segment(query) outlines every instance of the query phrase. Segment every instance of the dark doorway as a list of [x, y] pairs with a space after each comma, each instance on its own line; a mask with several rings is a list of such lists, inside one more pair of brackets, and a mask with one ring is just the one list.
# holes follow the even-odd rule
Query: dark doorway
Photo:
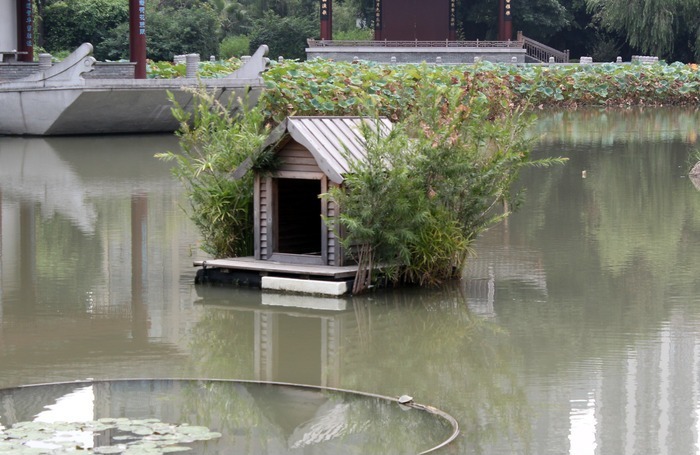
[[445, 40], [449, 38], [449, 0], [383, 0], [382, 10], [383, 24], [383, 30], [382, 39], [403, 41], [410, 40], [428, 41]]
[[321, 201], [319, 197], [321, 190], [321, 180], [289, 179], [279, 178], [277, 182], [277, 244], [275, 252], [291, 254], [321, 255], [322, 244], [321, 239], [322, 226], [321, 213]]

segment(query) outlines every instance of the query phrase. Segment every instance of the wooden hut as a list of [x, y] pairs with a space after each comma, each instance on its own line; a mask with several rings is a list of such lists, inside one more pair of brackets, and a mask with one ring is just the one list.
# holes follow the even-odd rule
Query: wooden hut
[[[380, 118], [378, 124], [372, 119], [358, 117], [289, 117], [274, 130], [263, 145], [263, 150], [275, 152], [277, 165], [272, 173], [255, 172], [254, 203], [255, 260], [276, 262], [339, 267], [344, 265], [344, 254], [335, 232], [324, 221], [324, 217], [336, 218], [340, 215], [334, 202], [318, 197], [333, 186], [342, 186], [353, 160], [362, 160], [366, 158], [365, 142], [360, 126], [365, 121], [372, 127], [378, 125], [382, 134], [388, 134], [392, 126], [388, 119]], [[247, 160], [233, 174], [238, 178], [253, 168], [253, 160]]]

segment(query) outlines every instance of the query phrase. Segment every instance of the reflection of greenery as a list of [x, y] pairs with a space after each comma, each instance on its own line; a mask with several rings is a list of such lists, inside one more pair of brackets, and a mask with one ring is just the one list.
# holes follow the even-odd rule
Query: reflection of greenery
[[279, 429], [265, 417], [260, 408], [256, 403], [255, 396], [248, 392], [245, 385], [230, 383], [204, 382], [192, 382], [183, 384], [182, 393], [182, 416], [191, 416], [197, 424], [211, 427], [224, 434], [226, 438], [233, 437], [244, 439], [246, 452], [251, 454], [256, 450], [266, 452], [270, 443], [284, 439]]
[[[700, 245], [697, 238], [700, 226], [700, 198], [686, 178], [686, 156], [698, 130], [698, 110], [661, 109], [650, 111], [622, 111], [601, 113], [589, 111], [558, 113], [544, 119], [543, 129], [555, 132], [539, 145], [537, 153], [569, 156], [569, 165], [547, 174], [547, 186], [534, 182], [542, 177], [524, 172], [522, 185], [538, 190], [528, 198], [527, 214], [515, 214], [509, 221], [509, 245], [522, 245], [542, 251], [543, 274], [547, 277], [547, 297], [529, 295], [517, 280], [499, 282], [497, 292], [501, 302], [518, 301], [517, 306], [504, 304], [497, 310], [500, 321], [511, 329], [514, 339], [530, 362], [532, 370], [554, 372], [565, 368], [584, 351], [589, 358], [606, 356], [631, 337], [651, 333], [667, 315], [669, 295], [698, 294], [696, 274]], [[616, 337], [595, 337], [601, 331], [617, 333]], [[495, 237], [494, 247], [502, 247], [500, 238]], [[489, 248], [490, 239], [477, 248]], [[587, 170], [587, 177], [582, 179], [581, 170]]]
[[448, 421], [431, 413], [416, 409], [402, 410], [397, 403], [383, 399], [330, 390], [320, 390], [283, 386], [201, 381], [186, 384], [184, 388], [182, 414], [197, 420], [197, 424], [212, 427], [237, 443], [236, 448], [246, 453], [291, 453], [312, 446], [324, 453], [414, 453], [436, 446], [451, 435], [452, 429]]
[[358, 317], [355, 331], [346, 332], [344, 342], [342, 386], [394, 395], [408, 393], [420, 401], [428, 402], [450, 412], [460, 423], [463, 435], [473, 447], [506, 434], [513, 434], [527, 441], [528, 421], [526, 398], [516, 379], [517, 356], [508, 336], [499, 326], [472, 315], [465, 305], [466, 298], [457, 287], [430, 292], [411, 290], [401, 292], [395, 291], [368, 299], [352, 299], [356, 313], [364, 316]]
[[[524, 393], [516, 378], [519, 359], [508, 335], [497, 325], [474, 316], [466, 307], [465, 298], [460, 289], [449, 287], [441, 290], [410, 289], [390, 291], [352, 300], [353, 311], [331, 314], [327, 313], [299, 312], [306, 318], [324, 318], [332, 321], [338, 336], [338, 365], [331, 361], [325, 365], [328, 377], [339, 376], [339, 387], [395, 396], [407, 393], [419, 402], [436, 406], [450, 413], [459, 421], [464, 436], [473, 447], [506, 434], [512, 434], [521, 440], [528, 439], [528, 410]], [[243, 311], [218, 307], [205, 307], [206, 313], [194, 331], [193, 356], [200, 364], [199, 369], [209, 376], [244, 378], [254, 376], [253, 354], [256, 350], [253, 341], [254, 313], [264, 313], [282, 326], [291, 319], [280, 317], [290, 309], [279, 310], [271, 309]], [[273, 344], [297, 346], [296, 340], [282, 336], [285, 332], [281, 326], [269, 341]], [[298, 356], [313, 356], [322, 354], [299, 345]], [[391, 429], [389, 436], [399, 441], [407, 432]], [[274, 381], [286, 372], [273, 369]], [[317, 347], [332, 340], [319, 339], [313, 341]], [[222, 303], [213, 296], [211, 303]]]
[[100, 265], [102, 258], [101, 250], [98, 238], [85, 235], [62, 216], [58, 215], [36, 223], [36, 279], [43, 284], [37, 289], [48, 294], [37, 298], [52, 305], [56, 303], [55, 295], [62, 295], [61, 302], [68, 302], [79, 307], [85, 304], [85, 294], [96, 281], [101, 272]]
[[[653, 147], [641, 147], [635, 144], [617, 147], [614, 154], [601, 156], [591, 176], [593, 191], [590, 197], [596, 211], [588, 219], [590, 232], [598, 242], [598, 251], [602, 265], [614, 274], [620, 273], [629, 264], [637, 260], [643, 260], [658, 279], [665, 281], [672, 272], [683, 232], [686, 215], [693, 206], [692, 201], [685, 196], [682, 188], [688, 182], [678, 179], [670, 180], [669, 175], [680, 174], [679, 163], [673, 155], [676, 144], [666, 142], [657, 144]], [[681, 203], [684, 198], [692, 204]]]
[[656, 108], [652, 109], [633, 108], [624, 110], [615, 110], [583, 109], [571, 111], [559, 111], [539, 114], [536, 134], [544, 134], [540, 144], [548, 144], [565, 142], [568, 146], [575, 146], [579, 144], [599, 144], [607, 147], [622, 142], [631, 142], [636, 143], [654, 141], [680, 140], [692, 144], [698, 141], [700, 118], [700, 110], [693, 108]]
[[192, 331], [190, 348], [192, 353], [192, 357], [197, 364], [197, 369], [205, 377], [250, 378], [253, 371], [254, 314], [250, 312], [241, 312], [218, 308], [208, 308]]

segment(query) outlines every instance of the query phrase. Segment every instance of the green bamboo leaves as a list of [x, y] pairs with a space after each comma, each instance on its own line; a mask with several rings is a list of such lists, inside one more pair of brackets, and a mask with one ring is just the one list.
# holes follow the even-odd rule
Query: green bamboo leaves
[[202, 250], [217, 257], [233, 257], [251, 255], [253, 251], [252, 213], [253, 193], [253, 176], [249, 174], [238, 180], [230, 178], [230, 174], [247, 158], [256, 152], [269, 132], [265, 125], [264, 119], [259, 109], [248, 109], [244, 101], [234, 115], [230, 106], [223, 106], [210, 94], [201, 88], [195, 92], [195, 108], [190, 113], [176, 103], [172, 113], [182, 123], [179, 132], [181, 153], [172, 152], [156, 155], [162, 160], [175, 162], [172, 172], [185, 186], [190, 205], [188, 212], [202, 235]]

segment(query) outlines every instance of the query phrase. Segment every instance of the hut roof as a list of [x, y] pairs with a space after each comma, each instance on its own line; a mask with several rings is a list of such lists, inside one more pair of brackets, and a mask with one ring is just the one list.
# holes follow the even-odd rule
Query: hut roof
[[[362, 161], [366, 159], [365, 139], [359, 126], [364, 122], [371, 127], [377, 125], [373, 119], [368, 117], [348, 117], [332, 116], [296, 117], [292, 116], [287, 118], [276, 128], [272, 132], [262, 146], [262, 150], [266, 150], [272, 147], [279, 149], [291, 138], [309, 150], [319, 167], [328, 177], [332, 181], [339, 184], [343, 182], [345, 176], [351, 169], [351, 160]], [[247, 158], [234, 173], [234, 178], [240, 178], [253, 166], [253, 159]], [[382, 135], [388, 135], [392, 128], [391, 122], [386, 117], [380, 117], [378, 123]]]

